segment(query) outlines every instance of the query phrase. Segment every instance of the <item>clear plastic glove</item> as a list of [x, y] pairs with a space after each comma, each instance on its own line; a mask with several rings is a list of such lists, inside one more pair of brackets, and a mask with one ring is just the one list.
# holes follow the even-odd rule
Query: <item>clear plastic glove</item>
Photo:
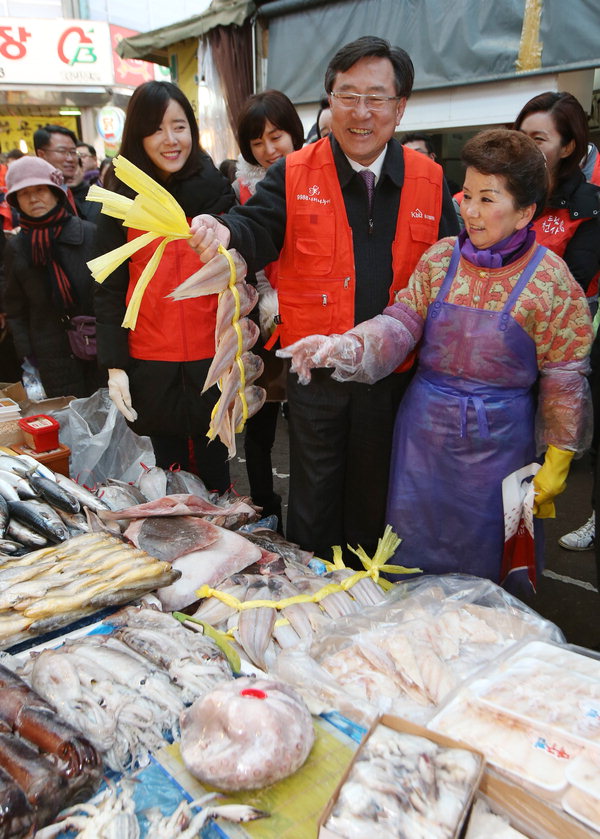
[[567, 478], [574, 452], [559, 449], [552, 445], [549, 445], [545, 455], [544, 463], [534, 477], [533, 482], [535, 491], [534, 514], [539, 518], [555, 518], [554, 498], [565, 490]]
[[302, 338], [295, 343], [276, 351], [276, 355], [280, 358], [289, 358], [293, 361], [290, 366], [291, 373], [298, 373], [298, 380], [301, 385], [307, 385], [310, 381], [312, 367], [322, 367], [325, 365], [319, 364], [315, 361], [315, 354], [323, 348], [327, 353], [327, 348], [331, 347], [335, 338], [339, 338], [339, 335], [310, 335], [306, 338]]
[[124, 370], [116, 368], [109, 368], [108, 389], [110, 398], [120, 412], [128, 421], [133, 422], [137, 419], [137, 413], [132, 406], [128, 375]]

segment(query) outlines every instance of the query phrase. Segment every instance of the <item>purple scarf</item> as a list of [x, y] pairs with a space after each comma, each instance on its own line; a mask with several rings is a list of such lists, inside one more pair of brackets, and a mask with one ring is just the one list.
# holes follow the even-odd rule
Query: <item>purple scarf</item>
[[516, 260], [529, 250], [535, 240], [535, 232], [531, 223], [527, 227], [515, 232], [486, 249], [478, 249], [472, 243], [464, 229], [458, 236], [461, 255], [471, 263], [479, 267], [488, 268], [498, 268]]

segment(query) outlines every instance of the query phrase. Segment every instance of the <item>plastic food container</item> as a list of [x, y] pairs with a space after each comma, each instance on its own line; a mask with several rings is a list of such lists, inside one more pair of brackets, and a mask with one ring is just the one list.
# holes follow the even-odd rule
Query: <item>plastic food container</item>
[[47, 452], [58, 448], [59, 444], [59, 431], [60, 425], [56, 420], [49, 416], [41, 414], [19, 419], [18, 424], [23, 433], [27, 446], [36, 452]]

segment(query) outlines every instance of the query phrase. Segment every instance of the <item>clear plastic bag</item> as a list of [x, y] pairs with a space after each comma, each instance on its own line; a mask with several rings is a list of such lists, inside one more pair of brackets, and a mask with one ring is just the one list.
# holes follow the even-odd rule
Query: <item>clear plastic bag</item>
[[110, 478], [131, 482], [138, 479], [142, 471], [142, 463], [149, 467], [155, 465], [155, 456], [150, 439], [136, 434], [129, 428], [125, 420], [109, 397], [107, 389], [102, 388], [87, 398], [73, 400], [66, 409], [56, 413], [55, 417], [60, 423], [60, 442], [71, 449], [70, 475], [84, 486], [91, 487]]
[[40, 401], [47, 398], [38, 369], [34, 366], [27, 357], [22, 363], [22, 382], [28, 398], [33, 401]]
[[[348, 702], [353, 698], [377, 708], [380, 713], [394, 713], [421, 724], [425, 724], [460, 683], [518, 642], [526, 638], [564, 643], [564, 637], [558, 628], [491, 581], [466, 575], [446, 575], [442, 577], [426, 576], [394, 586], [384, 603], [332, 622], [314, 641], [303, 662], [298, 654], [294, 659], [285, 650], [278, 658], [276, 669], [281, 678], [286, 678], [295, 670], [295, 685], [306, 684], [304, 698], [309, 689], [324, 706], [337, 701], [331, 686], [332, 681], [337, 684]], [[324, 679], [322, 688], [318, 687], [319, 678]]]

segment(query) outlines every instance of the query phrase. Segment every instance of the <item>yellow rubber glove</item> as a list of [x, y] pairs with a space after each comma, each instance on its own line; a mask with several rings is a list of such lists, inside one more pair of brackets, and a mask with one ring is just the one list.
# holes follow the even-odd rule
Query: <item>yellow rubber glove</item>
[[535, 498], [533, 512], [539, 518], [555, 518], [554, 498], [565, 490], [567, 477], [574, 452], [562, 450], [549, 445], [545, 455], [544, 463], [533, 479]]

